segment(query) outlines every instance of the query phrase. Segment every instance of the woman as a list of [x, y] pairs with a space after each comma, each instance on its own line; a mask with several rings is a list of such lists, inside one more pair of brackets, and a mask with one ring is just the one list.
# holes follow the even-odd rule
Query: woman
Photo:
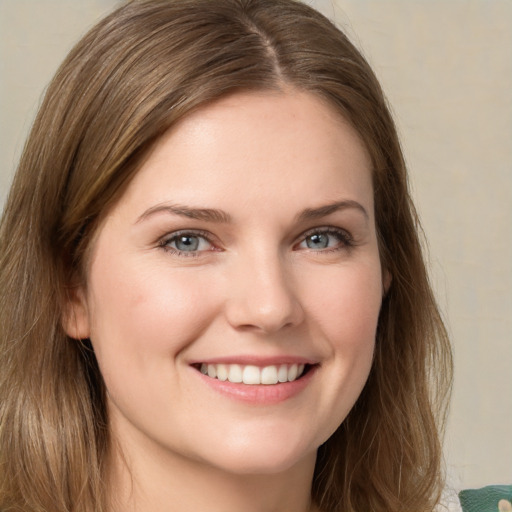
[[313, 9], [292, 0], [152, 0], [129, 2], [94, 27], [67, 57], [49, 88], [23, 154], [1, 224], [1, 440], [0, 509], [25, 511], [230, 510], [263, 511], [427, 511], [437, 504], [442, 483], [439, 439], [451, 375], [450, 347], [428, 281], [418, 239], [418, 222], [408, 193], [406, 173], [396, 132], [378, 82], [365, 61], [340, 31]]

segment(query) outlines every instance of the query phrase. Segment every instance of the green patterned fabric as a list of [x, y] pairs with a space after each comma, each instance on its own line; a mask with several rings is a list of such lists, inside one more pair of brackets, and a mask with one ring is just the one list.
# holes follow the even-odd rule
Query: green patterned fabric
[[459, 497], [463, 511], [464, 512], [498, 512], [498, 504], [500, 500], [504, 499], [512, 501], [512, 485], [494, 485], [481, 488], [482, 489], [470, 489], [464, 490], [459, 493]]

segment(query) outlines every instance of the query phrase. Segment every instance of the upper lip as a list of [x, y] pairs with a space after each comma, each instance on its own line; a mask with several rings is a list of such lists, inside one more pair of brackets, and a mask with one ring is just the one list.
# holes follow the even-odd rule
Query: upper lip
[[238, 364], [243, 366], [250, 365], [261, 367], [285, 364], [304, 364], [313, 365], [318, 363], [318, 361], [305, 357], [293, 355], [267, 356], [246, 355], [240, 355], [236, 356], [230, 356], [214, 357], [194, 360], [190, 362], [191, 365], [200, 364]]

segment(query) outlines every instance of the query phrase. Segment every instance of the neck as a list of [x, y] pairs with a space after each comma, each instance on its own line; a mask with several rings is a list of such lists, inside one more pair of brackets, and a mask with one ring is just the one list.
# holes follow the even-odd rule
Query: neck
[[236, 474], [173, 454], [154, 453], [149, 452], [134, 454], [124, 449], [122, 453], [118, 448], [112, 452], [110, 467], [110, 488], [113, 499], [111, 509], [115, 512], [201, 512], [207, 510], [211, 512], [301, 512], [313, 512], [317, 510], [311, 503], [311, 490], [315, 459], [315, 453], [310, 455], [292, 467], [280, 472], [269, 474]]

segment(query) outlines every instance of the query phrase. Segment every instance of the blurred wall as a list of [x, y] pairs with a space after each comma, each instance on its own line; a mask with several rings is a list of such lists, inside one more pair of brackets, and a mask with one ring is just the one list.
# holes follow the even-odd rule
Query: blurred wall
[[[503, 0], [337, 0], [309, 1], [331, 18], [335, 18], [370, 61], [382, 83], [394, 111], [411, 174], [411, 185], [430, 245], [430, 259], [435, 287], [454, 343], [456, 378], [446, 445], [447, 465], [455, 487], [479, 486], [491, 483], [512, 483], [512, 95], [512, 1]], [[43, 90], [63, 57], [80, 35], [116, 3], [112, 0], [0, 0], [0, 208], [4, 201], [13, 170]]]

